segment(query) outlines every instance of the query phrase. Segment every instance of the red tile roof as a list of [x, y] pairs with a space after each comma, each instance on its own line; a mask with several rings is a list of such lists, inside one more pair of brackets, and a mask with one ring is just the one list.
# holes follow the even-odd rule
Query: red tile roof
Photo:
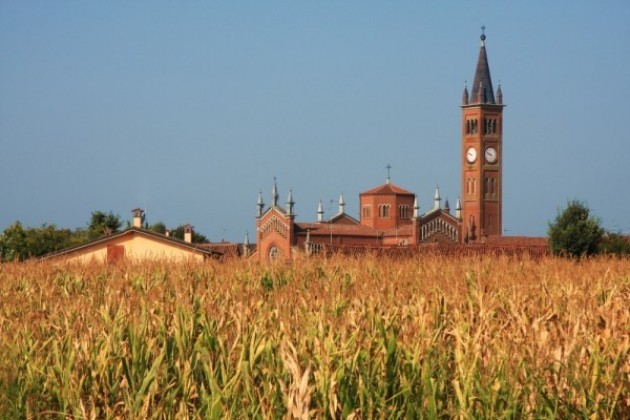
[[236, 257], [241, 255], [240, 245], [236, 243], [226, 242], [221, 242], [219, 243], [204, 243], [198, 244], [199, 247], [220, 253], [225, 257]]
[[385, 184], [363, 192], [362, 191], [361, 195], [372, 194], [370, 195], [393, 194], [397, 194], [414, 195], [413, 193], [397, 186], [393, 184], [389, 183], [390, 184]]

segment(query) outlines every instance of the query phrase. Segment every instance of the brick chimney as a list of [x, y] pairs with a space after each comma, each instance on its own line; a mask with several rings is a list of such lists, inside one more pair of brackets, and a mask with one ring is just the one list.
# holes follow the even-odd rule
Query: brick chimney
[[139, 208], [137, 208], [132, 210], [133, 216], [133, 225], [131, 225], [135, 228], [142, 228], [144, 217], [144, 210]]
[[188, 243], [192, 243], [193, 233], [193, 226], [189, 224], [186, 224], [184, 227], [184, 241]]

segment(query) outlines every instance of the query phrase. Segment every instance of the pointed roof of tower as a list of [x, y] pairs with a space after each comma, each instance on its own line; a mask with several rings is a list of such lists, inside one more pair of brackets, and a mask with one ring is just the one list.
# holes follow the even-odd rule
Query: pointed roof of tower
[[433, 209], [440, 209], [440, 203], [441, 199], [439, 189], [439, 185], [436, 185], [436, 187], [434, 197], [434, 205]]
[[322, 223], [324, 220], [324, 213], [322, 200], [320, 200], [318, 205], [317, 212], [317, 221], [318, 223]]
[[274, 180], [272, 192], [272, 206], [274, 206], [274, 207], [278, 205], [278, 201], [279, 197], [276, 180], [275, 176], [274, 179]]
[[468, 91], [467, 80], [464, 84], [464, 88], [462, 96], [462, 103], [463, 105], [467, 105], [469, 102], [469, 93]]
[[339, 199], [339, 203], [338, 201], [339, 208], [338, 213], [341, 214], [345, 212], [345, 202], [344, 198], [343, 193], [341, 193]]
[[286, 213], [289, 215], [293, 215], [293, 210], [295, 202], [294, 202], [293, 198], [292, 189], [289, 189], [289, 191], [286, 204]]
[[419, 216], [419, 205], [417, 195], [414, 199], [413, 210], [413, 218], [418, 218]]
[[470, 97], [470, 103], [481, 103], [496, 104], [492, 84], [490, 73], [485, 45], [485, 27], [482, 26], [481, 44], [478, 59], [474, 80]]

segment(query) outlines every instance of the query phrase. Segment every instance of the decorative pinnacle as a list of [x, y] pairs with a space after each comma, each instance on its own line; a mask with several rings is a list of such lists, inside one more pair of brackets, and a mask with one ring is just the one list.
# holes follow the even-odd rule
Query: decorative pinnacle
[[481, 41], [485, 41], [486, 38], [485, 33], [485, 28], [486, 30], [485, 26], [483, 26], [481, 27], [482, 33], [481, 38], [480, 36]]
[[277, 188], [276, 177], [274, 176], [273, 180], [274, 182], [272, 192], [272, 206], [277, 206], [279, 196], [278, 193]]
[[392, 168], [390, 164], [388, 163], [387, 167], [386, 165], [387, 172], [387, 176], [386, 183], [389, 184], [390, 184], [391, 180], [391, 168]]

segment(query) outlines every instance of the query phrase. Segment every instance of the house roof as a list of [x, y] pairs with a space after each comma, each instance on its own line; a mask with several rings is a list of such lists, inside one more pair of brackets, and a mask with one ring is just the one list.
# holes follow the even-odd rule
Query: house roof
[[396, 194], [415, 195], [409, 191], [390, 183], [387, 183], [365, 191], [359, 195], [375, 195]]
[[198, 244], [199, 247], [205, 249], [217, 252], [221, 254], [225, 257], [236, 257], [241, 255], [240, 244], [235, 243], [231, 242], [220, 242], [218, 243], [204, 243]]
[[173, 237], [168, 237], [162, 234], [145, 229], [132, 227], [125, 230], [101, 237], [83, 244], [55, 252], [42, 257], [42, 259], [46, 259], [61, 256], [87, 248], [96, 245], [108, 242], [121, 237], [126, 236], [138, 235], [150, 238], [161, 242], [170, 244], [181, 248], [185, 248], [191, 251], [211, 256], [221, 256], [223, 253], [213, 249], [209, 249], [197, 244], [189, 243]]

